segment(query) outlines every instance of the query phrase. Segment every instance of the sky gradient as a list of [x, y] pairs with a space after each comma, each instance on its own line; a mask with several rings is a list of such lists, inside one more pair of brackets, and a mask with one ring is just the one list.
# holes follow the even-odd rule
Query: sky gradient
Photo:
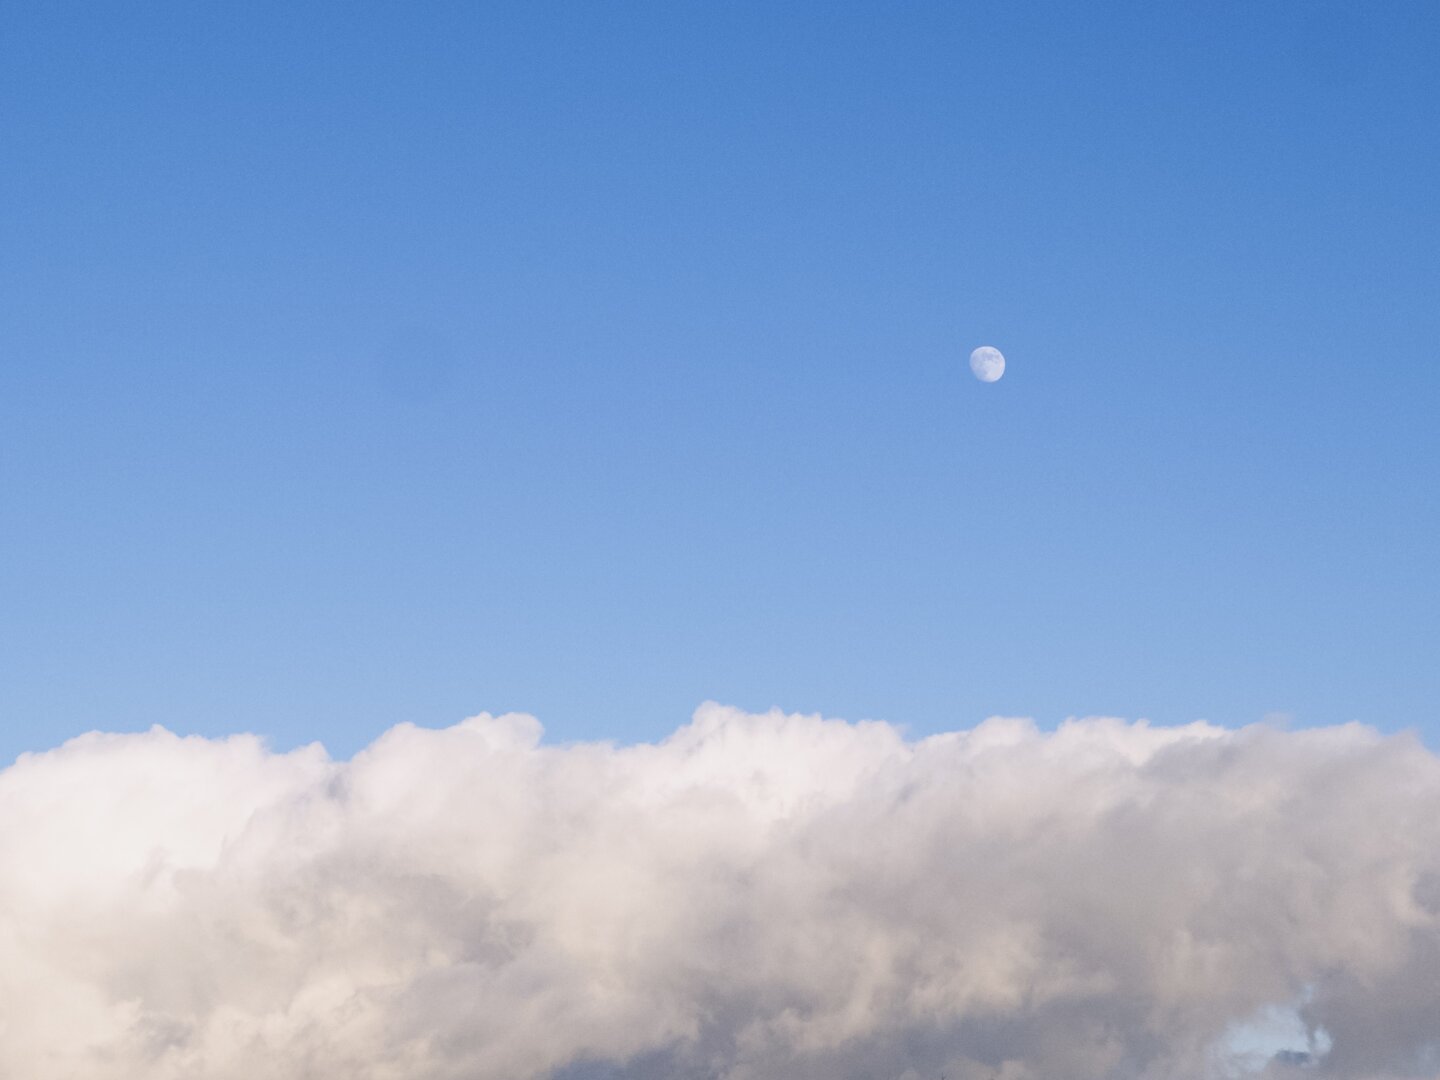
[[[0, 14], [0, 762], [90, 729], [263, 734], [282, 750], [317, 739], [344, 758], [400, 720], [439, 726], [480, 711], [534, 713], [551, 739], [648, 740], [673, 730], [703, 701], [896, 722], [921, 735], [1001, 714], [1059, 720], [1089, 714], [1238, 725], [1282, 713], [1301, 726], [1360, 720], [1440, 744], [1439, 713], [1440, 222], [1440, 10], [1433, 4], [550, 5], [501, 4], [7, 5]], [[982, 387], [965, 364], [980, 343], [1006, 352], [1006, 378]]]

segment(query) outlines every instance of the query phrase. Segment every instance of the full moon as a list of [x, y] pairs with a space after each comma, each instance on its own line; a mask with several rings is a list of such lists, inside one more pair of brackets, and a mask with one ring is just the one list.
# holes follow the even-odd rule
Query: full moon
[[1005, 358], [998, 349], [990, 346], [981, 346], [973, 351], [970, 356], [970, 367], [976, 378], [985, 383], [993, 383], [1001, 378], [1005, 370]]

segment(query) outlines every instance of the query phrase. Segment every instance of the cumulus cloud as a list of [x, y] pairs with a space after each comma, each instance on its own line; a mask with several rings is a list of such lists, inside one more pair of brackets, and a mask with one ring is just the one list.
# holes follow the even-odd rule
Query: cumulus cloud
[[1050, 734], [1013, 719], [911, 742], [892, 726], [705, 706], [686, 727], [654, 746], [546, 745], [533, 718], [480, 716], [443, 731], [398, 726], [349, 762], [331, 761], [318, 745], [278, 755], [253, 736], [89, 735], [0, 771], [0, 1077], [414, 1080], [846, 1080], [1039, 1080], [1052, 1078], [1433, 1077], [1440, 1075], [1440, 761], [1415, 740], [1354, 726], [1298, 731], [1075, 721]]

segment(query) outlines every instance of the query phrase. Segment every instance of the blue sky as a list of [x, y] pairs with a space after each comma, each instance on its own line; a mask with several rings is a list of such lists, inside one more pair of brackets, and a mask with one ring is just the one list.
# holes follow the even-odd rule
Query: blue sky
[[[20, 4], [0, 15], [0, 758], [93, 728], [266, 733], [282, 748], [315, 739], [346, 756], [401, 719], [439, 725], [482, 710], [533, 711], [553, 738], [649, 739], [674, 729], [701, 700], [894, 720], [922, 733], [1013, 713], [1051, 724], [1076, 713], [1242, 724], [1281, 712], [1303, 725], [1359, 720], [1440, 740], [1440, 492], [1440, 222], [1440, 9], [1429, 3], [1350, 4], [108, 5]], [[964, 360], [982, 342], [1005, 350], [1006, 379], [982, 387]]]

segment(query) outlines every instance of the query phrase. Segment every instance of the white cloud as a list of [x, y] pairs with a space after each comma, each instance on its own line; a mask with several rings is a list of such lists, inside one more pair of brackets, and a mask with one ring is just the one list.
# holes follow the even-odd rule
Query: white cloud
[[[1047, 734], [1011, 719], [910, 743], [893, 727], [706, 707], [664, 743], [619, 749], [603, 744], [545, 746], [532, 718], [479, 716], [442, 732], [397, 727], [350, 762], [333, 762], [317, 747], [276, 755], [250, 736], [213, 741], [167, 734], [89, 735], [0, 772], [0, 1077], [484, 1080], [646, 1078], [954, 1080], [1230, 1076], [1244, 1059], [1276, 1076], [1440, 1077], [1440, 761], [1415, 741], [1354, 726], [1317, 730], [1176, 728], [1088, 719]], [[1254, 1032], [1279, 1030], [1303, 1042], [1267, 1064]]]

